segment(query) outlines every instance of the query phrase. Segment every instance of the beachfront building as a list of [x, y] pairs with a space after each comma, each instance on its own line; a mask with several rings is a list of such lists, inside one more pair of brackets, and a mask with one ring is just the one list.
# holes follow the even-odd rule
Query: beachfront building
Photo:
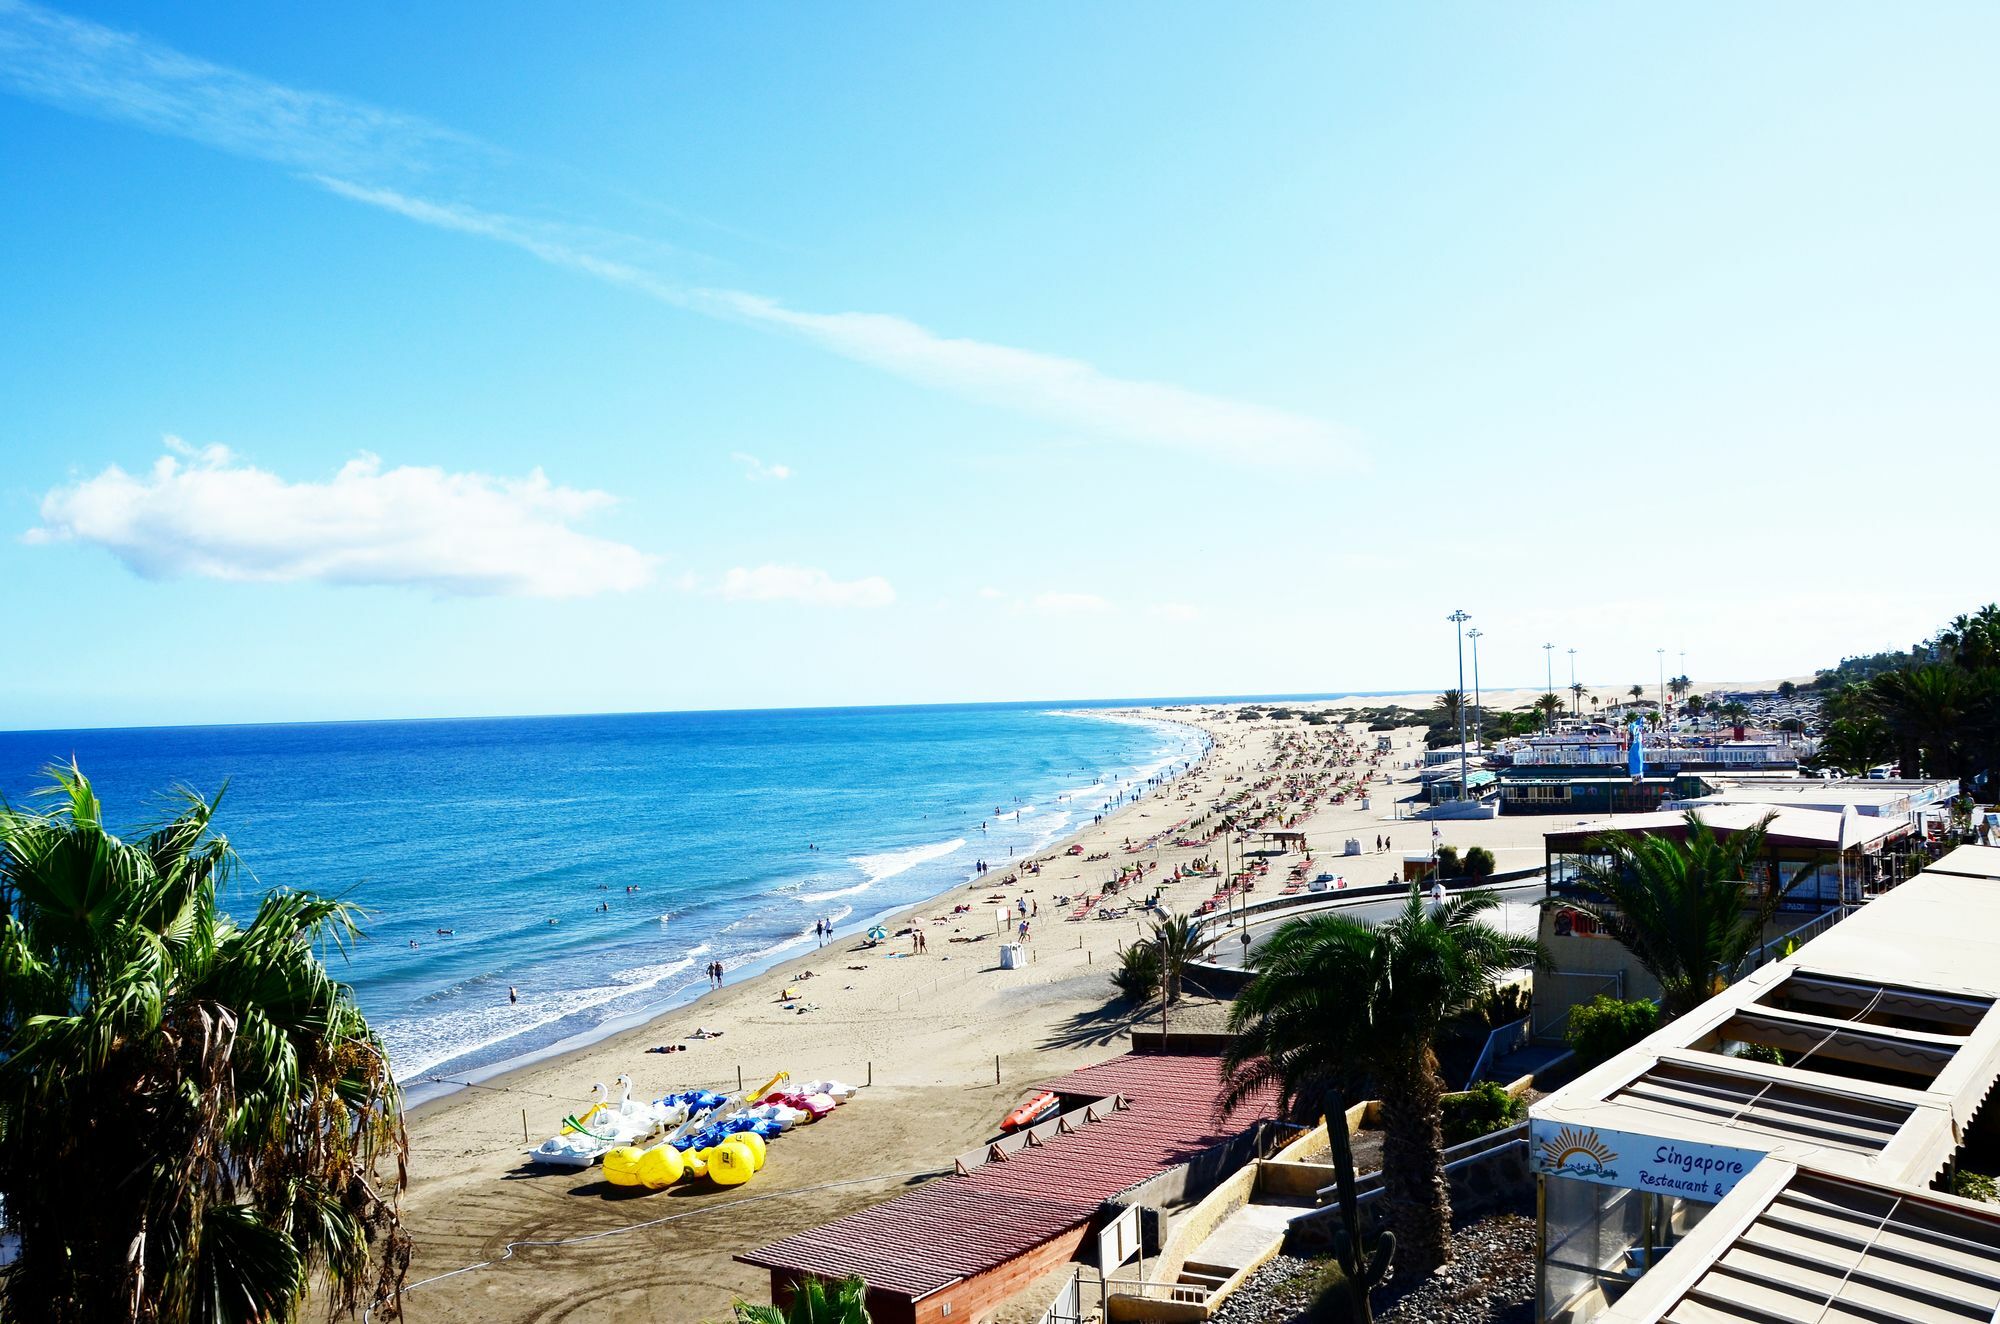
[[1720, 805], [1754, 805], [1768, 808], [1807, 809], [1838, 813], [1848, 810], [1872, 818], [1908, 820], [1920, 827], [1923, 822], [1948, 815], [1960, 789], [1956, 779], [1803, 778], [1788, 776], [1716, 776], [1700, 778], [1703, 790], [1661, 806], [1668, 809]]
[[[1778, 904], [1782, 910], [1815, 912], [1841, 903], [1843, 877], [1850, 885], [1869, 876], [1871, 858], [1914, 833], [1913, 823], [1903, 818], [1851, 815], [1824, 809], [1776, 808], [1760, 803], [1695, 806], [1693, 812], [1717, 837], [1725, 839], [1771, 818], [1766, 831], [1764, 865], [1750, 881], [1765, 884], [1776, 882], [1790, 887]], [[1583, 866], [1592, 859], [1607, 860], [1592, 844], [1605, 834], [1661, 836], [1680, 841], [1688, 835], [1685, 811], [1666, 811], [1614, 816], [1605, 821], [1544, 833], [1545, 869], [1552, 896], [1579, 887]]]
[[1547, 1324], [1775, 1324], [1810, 1320], [1921, 1324], [2000, 1319], [2000, 1208], [1951, 1195], [1958, 1173], [2000, 1171], [2000, 1115], [1984, 1106], [2000, 1068], [2000, 851], [1965, 847], [1853, 915], [1530, 1108], [1531, 1159], [1538, 1185], [1539, 1320]]
[[1797, 753], [1784, 743], [1768, 740], [1725, 741], [1707, 740], [1644, 741], [1641, 768], [1634, 774], [1627, 736], [1585, 734], [1536, 738], [1514, 742], [1496, 752], [1501, 813], [1588, 815], [1648, 812], [1672, 800], [1704, 794], [1705, 777], [1760, 772], [1796, 775]]
[[[1622, 998], [1657, 998], [1662, 990], [1623, 944], [1582, 911], [1560, 904], [1565, 897], [1590, 895], [1580, 875], [1587, 861], [1604, 858], [1594, 844], [1604, 834], [1650, 835], [1684, 841], [1688, 831], [1683, 812], [1630, 814], [1544, 834], [1545, 866], [1550, 901], [1541, 912], [1538, 936], [1552, 963], [1534, 982], [1534, 1027], [1552, 1041], [1559, 1035], [1571, 1008], [1604, 992]], [[1799, 940], [1824, 927], [1839, 903], [1844, 879], [1851, 899], [1867, 893], [1883, 872], [1876, 865], [1882, 853], [1913, 834], [1908, 820], [1851, 816], [1823, 810], [1781, 809], [1767, 830], [1765, 859], [1752, 882], [1798, 882], [1783, 898], [1762, 936], [1772, 946]], [[1761, 805], [1704, 806], [1695, 812], [1719, 836], [1725, 838], [1754, 825], [1773, 810]]]
[[1430, 805], [1455, 804], [1469, 799], [1490, 805], [1498, 790], [1497, 775], [1484, 767], [1468, 769], [1462, 778], [1456, 765], [1423, 775], [1421, 792], [1411, 800], [1420, 799]]
[[1456, 743], [1424, 750], [1422, 766], [1427, 769], [1457, 764], [1461, 759], [1483, 762], [1492, 751], [1491, 747], [1468, 741], [1463, 747]]
[[1296, 1130], [1278, 1127], [1276, 1095], [1259, 1095], [1226, 1122], [1216, 1116], [1222, 1086], [1218, 1056], [1130, 1053], [1043, 1084], [1061, 1100], [1058, 1117], [957, 1160], [956, 1171], [894, 1199], [736, 1257], [770, 1272], [772, 1301], [787, 1305], [801, 1279], [859, 1276], [868, 1284], [867, 1306], [876, 1324], [974, 1324], [1088, 1250], [1089, 1237], [1127, 1209], [1137, 1209], [1145, 1250], [1156, 1253], [1178, 1215], [1190, 1210], [1219, 1182], [1280, 1147]]

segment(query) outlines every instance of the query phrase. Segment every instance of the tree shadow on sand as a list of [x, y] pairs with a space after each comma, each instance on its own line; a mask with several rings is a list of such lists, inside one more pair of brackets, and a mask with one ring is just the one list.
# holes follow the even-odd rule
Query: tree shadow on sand
[[1142, 1014], [1144, 1009], [1123, 1001], [1114, 1001], [1101, 1007], [1079, 1012], [1069, 1017], [1052, 1029], [1042, 1042], [1043, 1048], [1104, 1047], [1126, 1036]]

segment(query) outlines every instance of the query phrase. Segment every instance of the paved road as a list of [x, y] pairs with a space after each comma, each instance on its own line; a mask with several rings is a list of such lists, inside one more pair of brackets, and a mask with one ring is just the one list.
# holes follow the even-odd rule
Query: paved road
[[[1360, 901], [1329, 897], [1324, 904], [1299, 906], [1251, 923], [1250, 951], [1259, 949], [1280, 923], [1303, 914], [1314, 914], [1336, 909], [1365, 923], [1373, 924], [1396, 913], [1405, 904], [1402, 897], [1390, 897]], [[1501, 905], [1490, 918], [1508, 931], [1534, 934], [1537, 930], [1538, 918], [1536, 902], [1544, 895], [1544, 882], [1537, 878], [1525, 882], [1508, 884], [1495, 888], [1501, 899]], [[1241, 965], [1244, 953], [1240, 931], [1232, 926], [1216, 945], [1213, 958], [1217, 964], [1233, 967]]]

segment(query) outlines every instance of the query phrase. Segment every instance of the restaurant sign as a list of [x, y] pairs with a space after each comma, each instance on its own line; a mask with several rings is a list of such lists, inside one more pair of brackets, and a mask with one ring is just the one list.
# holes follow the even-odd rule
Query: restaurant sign
[[1724, 1197], [1764, 1156], [1760, 1151], [1666, 1139], [1610, 1129], [1534, 1119], [1530, 1129], [1532, 1167], [1539, 1176], [1569, 1178], [1711, 1202]]

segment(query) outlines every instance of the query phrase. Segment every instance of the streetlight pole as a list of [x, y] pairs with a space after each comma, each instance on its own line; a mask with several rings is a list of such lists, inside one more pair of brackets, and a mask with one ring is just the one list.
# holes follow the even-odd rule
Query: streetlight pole
[[1483, 745], [1483, 715], [1480, 698], [1479, 668], [1477, 654], [1478, 646], [1477, 642], [1484, 632], [1476, 627], [1466, 633], [1473, 643], [1474, 706], [1473, 710], [1474, 728], [1474, 742]]
[[1458, 629], [1458, 735], [1461, 769], [1461, 800], [1469, 798], [1469, 785], [1465, 744], [1465, 708], [1463, 691], [1464, 679], [1464, 622], [1471, 618], [1461, 608], [1446, 618], [1456, 624]]
[[[1552, 655], [1555, 645], [1551, 642], [1546, 642], [1543, 646], [1545, 653], [1545, 658], [1547, 677], [1547, 686], [1546, 693], [1553, 694], [1552, 663]], [[1545, 716], [1544, 720], [1546, 732], [1552, 715], [1550, 710], [1544, 709]]]
[[1660, 674], [1659, 691], [1660, 715], [1664, 721], [1666, 707], [1664, 673], [1664, 648], [1659, 648], [1655, 650], [1658, 657]]

